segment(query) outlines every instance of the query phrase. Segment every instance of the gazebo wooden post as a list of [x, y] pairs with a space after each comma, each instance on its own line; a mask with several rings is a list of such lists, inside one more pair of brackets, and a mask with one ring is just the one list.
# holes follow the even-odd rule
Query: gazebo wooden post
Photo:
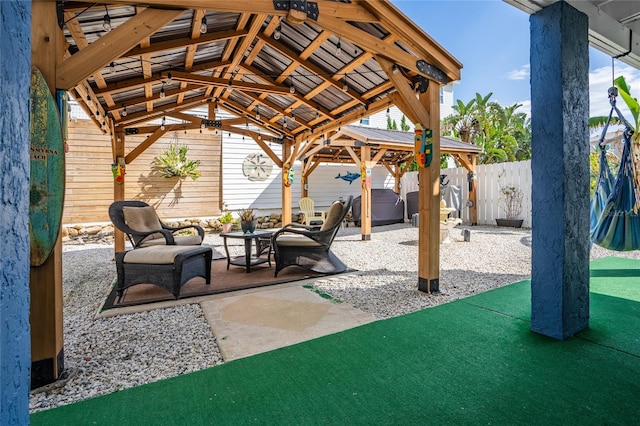
[[419, 181], [419, 216], [420, 220], [419, 229], [418, 278], [418, 290], [433, 293], [439, 293], [440, 227], [440, 178], [440, 131], [439, 86], [431, 81], [427, 91], [419, 96], [419, 100], [429, 114], [429, 122], [423, 124], [433, 131], [432, 161], [429, 167], [420, 168], [418, 175]]
[[[125, 155], [125, 135], [123, 129], [118, 129], [112, 137], [112, 145], [114, 148], [114, 162], [117, 162], [119, 157], [124, 159]], [[114, 227], [114, 251], [117, 253], [125, 250], [125, 240], [124, 233]], [[114, 181], [114, 201], [121, 201], [125, 199], [125, 191], [126, 173], [121, 184]]]
[[471, 225], [477, 225], [478, 221], [477, 198], [477, 180], [476, 171], [477, 159], [477, 155], [471, 155], [471, 171], [469, 172], [473, 174], [473, 179], [470, 183], [469, 188], [469, 200], [471, 204], [469, 211], [469, 217]]
[[472, 205], [469, 208], [469, 220], [471, 225], [477, 225], [477, 179], [476, 175], [477, 158], [477, 154], [470, 154], [466, 157], [457, 153], [456, 157], [466, 170], [467, 168], [468, 177], [473, 179], [468, 181], [468, 199]]
[[[30, 322], [31, 344], [31, 386], [36, 387], [53, 382], [59, 378], [64, 368], [63, 309], [62, 286], [62, 244], [60, 232], [52, 252], [42, 265], [30, 268]], [[31, 47], [32, 57], [32, 65], [40, 69], [54, 97], [58, 58], [61, 51], [59, 43], [65, 42], [55, 20], [50, 18], [56, 16], [56, 2], [32, 2], [32, 43]]]
[[[283, 225], [291, 223], [292, 215], [292, 191], [291, 186], [284, 185], [284, 178], [281, 183], [282, 187], [282, 215], [281, 220]], [[289, 167], [293, 167], [293, 162], [290, 158], [292, 151], [291, 143], [285, 138], [282, 147], [282, 156], [284, 164], [283, 163], [282, 174], [283, 178]]]
[[308, 170], [309, 166], [308, 161], [310, 160], [306, 160], [302, 162], [302, 163], [300, 175], [301, 183], [301, 197], [308, 197]]
[[[361, 230], [362, 240], [371, 240], [371, 230], [372, 226], [371, 221], [371, 184], [370, 186], [371, 179], [362, 181], [361, 188]], [[371, 170], [375, 164], [375, 163], [371, 161], [371, 148], [368, 146], [362, 146], [360, 152], [360, 162], [361, 160], [360, 168], [364, 165], [365, 169]], [[363, 169], [360, 173], [364, 173]], [[368, 184], [364, 183], [368, 181]]]

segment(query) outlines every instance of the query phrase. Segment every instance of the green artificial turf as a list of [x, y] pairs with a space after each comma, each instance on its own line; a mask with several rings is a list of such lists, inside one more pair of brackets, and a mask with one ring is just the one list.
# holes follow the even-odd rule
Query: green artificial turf
[[[628, 289], [639, 285], [640, 262], [609, 258], [594, 262], [591, 305], [592, 326], [577, 337], [560, 342], [529, 331], [530, 287], [526, 281], [458, 301], [398, 317], [373, 323], [332, 335], [200, 371], [37, 413], [31, 416], [32, 425], [223, 425], [264, 424], [283, 425], [334, 424], [338, 425], [485, 424], [511, 425], [636, 424], [640, 423], [640, 346], [635, 336], [640, 329], [639, 304], [640, 292]], [[636, 274], [618, 273], [635, 268]], [[618, 288], [626, 297], [617, 297]]]

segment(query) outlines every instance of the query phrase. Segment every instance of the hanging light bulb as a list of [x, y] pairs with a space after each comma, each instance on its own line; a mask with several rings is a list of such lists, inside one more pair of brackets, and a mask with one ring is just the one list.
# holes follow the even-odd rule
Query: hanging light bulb
[[218, 98], [215, 99], [215, 103], [214, 110], [215, 114], [218, 114], [219, 113]]
[[167, 75], [167, 81], [166, 79], [167, 84], [171, 84], [172, 82], [172, 74], [170, 70]]
[[165, 98], [166, 94], [165, 92], [164, 85], [166, 83], [162, 82], [162, 85], [159, 96], [161, 99], [164, 98]]
[[107, 5], [105, 5], [105, 9], [106, 13], [103, 18], [103, 28], [106, 32], [110, 32], [112, 29], [111, 21], [108, 11]]
[[290, 76], [290, 88], [289, 90], [290, 94], [295, 94], [296, 90], [295, 88], [293, 76]]
[[288, 127], [286, 114], [284, 117], [283, 125], [283, 129], [287, 129]]
[[255, 118], [258, 120], [260, 120], [261, 116], [260, 115], [259, 108], [259, 104], [256, 108], [256, 114]]
[[202, 17], [200, 29], [200, 33], [202, 34], [206, 34], [208, 30], [206, 15]]
[[164, 116], [163, 115], [160, 128], [161, 130], [165, 130], [165, 125], [166, 117]]
[[127, 110], [126, 105], [123, 105], [122, 117], [126, 117], [128, 113]]
[[348, 73], [347, 75], [346, 73], [344, 77], [343, 92], [348, 92], [349, 87], [348, 86]]
[[392, 68], [392, 72], [393, 74], [397, 74], [399, 70], [398, 66], [396, 65], [398, 64], [394, 64]]
[[342, 54], [341, 39], [339, 38], [336, 48], [336, 56], [340, 56]]
[[276, 29], [275, 29], [273, 33], [273, 37], [275, 40], [279, 40], [281, 37], [281, 25], [279, 24]]
[[91, 96], [88, 94], [87, 93], [86, 99], [86, 103], [89, 107], [90, 106], [93, 104]]
[[115, 62], [112, 61], [110, 64], [110, 73], [113, 74], [115, 73]]
[[386, 117], [389, 118], [390, 118], [390, 107], [388, 106], [386, 110]]
[[201, 120], [201, 124], [200, 128], [202, 129], [205, 129], [206, 126], [205, 125], [204, 119], [202, 122]]

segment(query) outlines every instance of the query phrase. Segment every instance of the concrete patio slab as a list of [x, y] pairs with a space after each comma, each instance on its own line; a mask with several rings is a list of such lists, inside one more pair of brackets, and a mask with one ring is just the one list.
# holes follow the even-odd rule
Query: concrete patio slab
[[219, 296], [200, 303], [215, 336], [224, 360], [229, 361], [290, 345], [359, 326], [377, 320], [373, 315], [360, 310], [346, 303], [325, 298], [299, 283], [259, 289]]

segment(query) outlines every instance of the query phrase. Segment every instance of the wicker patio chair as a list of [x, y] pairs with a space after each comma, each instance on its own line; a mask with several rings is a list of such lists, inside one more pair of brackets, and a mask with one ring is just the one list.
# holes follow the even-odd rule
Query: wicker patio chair
[[[159, 219], [153, 207], [142, 201], [129, 200], [127, 201], [117, 201], [111, 204], [109, 208], [109, 216], [114, 226], [126, 235], [134, 248], [147, 247], [157, 245], [170, 245], [193, 246], [201, 245], [204, 238], [204, 229], [196, 225], [191, 225], [176, 227], [172, 227], [165, 224]], [[185, 230], [186, 229], [195, 229], [198, 235], [176, 236], [172, 235], [177, 231]]]
[[319, 230], [299, 224], [288, 224], [272, 235], [272, 247], [274, 251], [275, 265], [275, 277], [284, 268], [288, 266], [297, 265], [319, 273], [338, 273], [346, 271], [346, 266], [330, 249], [333, 241], [352, 205], [353, 197], [349, 196], [345, 202], [335, 201], [328, 210], [325, 220]]

